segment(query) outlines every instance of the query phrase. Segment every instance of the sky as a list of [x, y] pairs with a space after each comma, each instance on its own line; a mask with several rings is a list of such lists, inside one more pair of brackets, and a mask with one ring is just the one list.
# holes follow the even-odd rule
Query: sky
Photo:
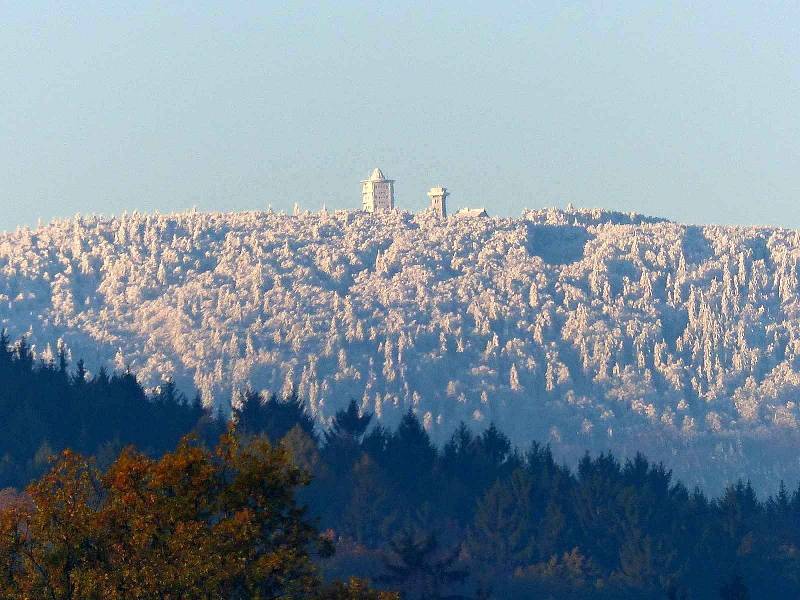
[[493, 215], [519, 215], [524, 208], [573, 205], [646, 213], [688, 223], [757, 224], [800, 227], [800, 5], [796, 2], [487, 2], [483, 1], [353, 2], [52, 2], [0, 1], [0, 231], [76, 214], [200, 210], [303, 209], [360, 207], [360, 182], [377, 165], [395, 182], [398, 207], [422, 210], [431, 185], [448, 186], [450, 207], [485, 206]]

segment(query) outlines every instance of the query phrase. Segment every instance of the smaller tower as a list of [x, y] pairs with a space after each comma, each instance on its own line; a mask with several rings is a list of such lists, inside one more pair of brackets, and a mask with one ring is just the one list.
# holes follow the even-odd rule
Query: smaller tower
[[446, 207], [446, 199], [449, 194], [446, 188], [441, 186], [437, 186], [431, 188], [427, 194], [431, 201], [430, 210], [436, 215], [441, 218], [446, 218], [447, 214]]

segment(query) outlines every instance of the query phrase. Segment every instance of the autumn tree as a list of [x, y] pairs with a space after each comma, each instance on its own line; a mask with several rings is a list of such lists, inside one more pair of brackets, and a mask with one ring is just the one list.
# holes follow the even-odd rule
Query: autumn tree
[[288, 451], [259, 437], [242, 443], [233, 432], [223, 436], [215, 449], [210, 450], [186, 438], [175, 451], [154, 460], [128, 448], [105, 472], [101, 472], [91, 461], [69, 451], [63, 452], [49, 473], [28, 487], [26, 496], [0, 509], [0, 593], [7, 598], [91, 599], [214, 598], [237, 599], [306, 598], [325, 593], [332, 598], [372, 598], [364, 582], [343, 583], [333, 595], [323, 589], [312, 558], [330, 553], [330, 542], [320, 536], [295, 499], [296, 491], [308, 482], [307, 474], [292, 464]]

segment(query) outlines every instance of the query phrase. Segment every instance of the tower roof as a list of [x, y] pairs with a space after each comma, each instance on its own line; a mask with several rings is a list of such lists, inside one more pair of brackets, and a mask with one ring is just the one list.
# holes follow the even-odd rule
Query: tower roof
[[380, 168], [376, 167], [372, 172], [368, 180], [369, 181], [383, 181], [386, 179]]

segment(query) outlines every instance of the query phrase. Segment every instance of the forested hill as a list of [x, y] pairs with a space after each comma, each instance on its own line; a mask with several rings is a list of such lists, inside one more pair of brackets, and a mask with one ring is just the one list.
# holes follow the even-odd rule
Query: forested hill
[[352, 398], [392, 426], [412, 406], [435, 439], [442, 440], [460, 423], [496, 423], [520, 445], [531, 439], [549, 440], [558, 456], [572, 459], [587, 449], [612, 449], [621, 454], [637, 449], [673, 465], [682, 479], [714, 486], [741, 474], [773, 485], [781, 476], [794, 482], [800, 475], [796, 454], [800, 360], [799, 281], [800, 233], [783, 229], [686, 226], [648, 217], [599, 211], [528, 210], [521, 218], [451, 218], [445, 221], [401, 212], [381, 217], [351, 212], [281, 215], [268, 212], [82, 217], [0, 235], [0, 319], [13, 339], [27, 333], [37, 357], [49, 361], [57, 351], [46, 343], [61, 337], [75, 356], [85, 357], [89, 369], [130, 367], [147, 386], [172, 375], [180, 389], [200, 389], [205, 400], [226, 408], [233, 390], [250, 386], [283, 394], [294, 387], [318, 420], [325, 421]]

